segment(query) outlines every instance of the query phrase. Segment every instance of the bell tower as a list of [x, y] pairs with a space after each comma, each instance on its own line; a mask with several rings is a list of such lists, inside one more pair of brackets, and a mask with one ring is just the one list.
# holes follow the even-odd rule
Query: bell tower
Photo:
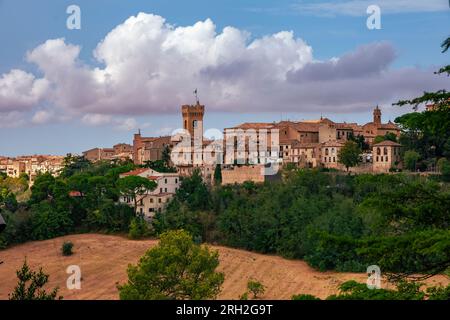
[[194, 133], [197, 132], [203, 136], [203, 119], [205, 106], [200, 104], [198, 100], [196, 105], [182, 105], [183, 129], [188, 131], [192, 138], [194, 138]]
[[382, 115], [381, 111], [378, 106], [379, 105], [377, 105], [373, 112], [373, 122], [376, 124], [381, 124], [381, 115]]

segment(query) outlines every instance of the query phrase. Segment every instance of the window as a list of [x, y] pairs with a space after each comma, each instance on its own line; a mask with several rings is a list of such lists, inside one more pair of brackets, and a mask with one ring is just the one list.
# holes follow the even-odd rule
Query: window
[[327, 158], [325, 156], [324, 158], [324, 162], [327, 162]]
[[154, 201], [154, 199], [152, 198], [150, 198], [150, 203], [153, 203]]
[[333, 162], [336, 162], [335, 157], [333, 157]]
[[[379, 147], [377, 149], [377, 155], [380, 155], [381, 153], [381, 151]], [[377, 158], [378, 158], [378, 157], [377, 156]], [[378, 160], [377, 159], [377, 161], [378, 161]]]
[[161, 198], [158, 198], [158, 203], [161, 203]]
[[377, 155], [376, 159], [377, 163], [379, 161], [379, 157]]
[[384, 147], [383, 154], [386, 155], [388, 154], [387, 147]]
[[388, 156], [386, 156], [385, 159], [386, 162], [388, 162]]
[[167, 180], [166, 178], [164, 183], [167, 184]]
[[175, 179], [175, 183], [177, 184], [178, 183], [178, 179], [176, 177]]
[[197, 128], [198, 126], [198, 121], [197, 120], [193, 120], [192, 124], [193, 126], [193, 128]]
[[329, 153], [329, 151], [327, 147], [325, 150], [325, 155], [328, 155]]
[[331, 162], [331, 157], [329, 157], [329, 162]]
[[187, 129], [187, 120], [185, 120], [184, 123], [184, 129]]
[[164, 192], [162, 190], [164, 189], [160, 188], [160, 193]]
[[165, 188], [165, 192], [167, 193], [167, 188]]

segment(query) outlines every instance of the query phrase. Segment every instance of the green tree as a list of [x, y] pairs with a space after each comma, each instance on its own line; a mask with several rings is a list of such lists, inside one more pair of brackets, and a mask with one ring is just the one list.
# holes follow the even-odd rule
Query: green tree
[[142, 216], [138, 216], [133, 218], [131, 221], [128, 235], [130, 239], [140, 239], [148, 236], [152, 233], [151, 232], [149, 225]]
[[355, 142], [351, 141], [347, 141], [344, 145], [340, 150], [338, 156], [338, 162], [346, 167], [347, 172], [351, 166], [352, 167], [353, 167], [357, 165], [360, 161], [360, 155], [362, 152], [358, 145]]
[[443, 180], [447, 182], [450, 182], [450, 161], [444, 158], [441, 158], [437, 163], [437, 167], [442, 176]]
[[58, 288], [53, 289], [50, 293], [45, 291], [44, 287], [48, 281], [49, 276], [43, 272], [42, 268], [39, 269], [39, 272], [32, 271], [25, 260], [21, 269], [16, 271], [16, 274], [18, 279], [18, 283], [13, 292], [9, 296], [9, 300], [59, 300], [63, 297], [57, 297], [58, 292]]
[[253, 297], [253, 299], [258, 299], [259, 296], [265, 293], [265, 287], [261, 282], [254, 280], [249, 280], [247, 284], [247, 286], [248, 292], [252, 293]]
[[221, 166], [220, 164], [216, 164], [216, 165], [214, 173], [214, 179], [215, 185], [221, 185], [222, 179]]
[[215, 298], [219, 292], [224, 279], [224, 274], [215, 271], [219, 264], [218, 251], [211, 251], [205, 246], [196, 245], [189, 234], [184, 231], [170, 231], [161, 235], [159, 245], [147, 251], [136, 266], [130, 265], [127, 270], [128, 276], [128, 283], [118, 287], [121, 300], [157, 300], [172, 299], [183, 300], [187, 299], [198, 300]]
[[351, 140], [357, 143], [359, 147], [362, 151], [366, 151], [370, 150], [370, 146], [369, 145], [366, 141], [364, 136], [362, 135], [357, 135], [356, 137], [352, 134], [351, 136], [350, 134], [349, 140]]
[[171, 156], [171, 149], [169, 145], [165, 145], [162, 152], [162, 160], [164, 163], [166, 167], [170, 167]]
[[390, 132], [389, 132], [382, 136], [376, 136], [373, 142], [373, 144], [376, 144], [385, 141], [389, 140], [390, 141], [397, 142], [397, 137], [394, 133]]
[[133, 201], [134, 205], [134, 212], [136, 215], [138, 202], [144, 198], [147, 194], [156, 188], [157, 184], [153, 181], [149, 180], [149, 179], [138, 176], [126, 176], [128, 177], [120, 178], [117, 182], [117, 187], [119, 191], [122, 196], [129, 197]]
[[418, 162], [420, 158], [420, 154], [413, 150], [409, 150], [404, 153], [403, 159], [405, 166], [405, 168], [411, 171], [416, 171], [417, 165]]
[[192, 210], [205, 210], [209, 209], [210, 203], [210, 196], [209, 191], [207, 187], [202, 178], [201, 174], [199, 170], [194, 170], [192, 176], [183, 179], [179, 188], [176, 195], [177, 199], [187, 204], [188, 208]]

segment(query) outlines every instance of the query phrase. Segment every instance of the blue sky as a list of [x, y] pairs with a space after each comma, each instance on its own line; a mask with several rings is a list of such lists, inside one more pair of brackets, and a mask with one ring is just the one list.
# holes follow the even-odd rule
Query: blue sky
[[[430, 80], [428, 73], [449, 61], [449, 55], [440, 53], [440, 43], [450, 34], [450, 13], [448, 0], [414, 1], [370, 1], [381, 8], [382, 30], [369, 30], [366, 26], [367, 15], [364, 9], [369, 2], [356, 0], [334, 1], [250, 1], [246, 0], [184, 1], [173, 0], [131, 1], [107, 0], [81, 1], [42, 0], [38, 1], [0, 0], [0, 82], [6, 89], [0, 92], [0, 136], [0, 155], [43, 153], [62, 154], [81, 151], [97, 146], [108, 146], [120, 142], [131, 142], [133, 133], [140, 126], [145, 135], [165, 134], [178, 127], [181, 121], [177, 103], [193, 103], [192, 91], [199, 86], [200, 98], [206, 105], [205, 128], [224, 128], [246, 121], [276, 121], [282, 119], [298, 120], [316, 118], [323, 114], [335, 120], [370, 122], [372, 106], [381, 104], [386, 121], [408, 110], [389, 107], [393, 99], [429, 89], [449, 89], [448, 79]], [[122, 84], [113, 89], [115, 93], [134, 80], [127, 71], [135, 65], [136, 70], [129, 72], [139, 78], [143, 54], [136, 54], [132, 49], [148, 50], [150, 68], [158, 77], [168, 72], [177, 72], [177, 68], [169, 67], [165, 57], [151, 52], [161, 50], [154, 41], [138, 47], [137, 43], [157, 19], [153, 16], [140, 16], [146, 25], [146, 30], [128, 29], [129, 38], [114, 32], [109, 43], [105, 41], [99, 58], [92, 53], [109, 32], [140, 12], [162, 17], [172, 27], [161, 27], [160, 34], [173, 33], [177, 27], [192, 26], [209, 18], [213, 26], [203, 23], [197, 31], [182, 33], [182, 37], [193, 36], [198, 43], [188, 54], [210, 52], [211, 48], [202, 48], [202, 36], [213, 28], [214, 34], [205, 40], [213, 42], [226, 26], [233, 26], [239, 33], [230, 35], [230, 53], [216, 54], [205, 66], [194, 56], [191, 63], [200, 69], [192, 71], [190, 60], [180, 62], [179, 75], [140, 86], [140, 80], [125, 95], [98, 98], [98, 92], [92, 93], [88, 86], [73, 85], [96, 76], [95, 68], [110, 72]], [[66, 25], [66, 7], [76, 3], [81, 9], [82, 30], [67, 30]], [[268, 64], [267, 71], [281, 72], [290, 83], [275, 83], [279, 77], [259, 83], [260, 79], [266, 76], [263, 65]], [[68, 62], [51, 64], [54, 57], [61, 57], [75, 47], [75, 66]], [[120, 64], [115, 57], [115, 52], [131, 64], [115, 74]], [[309, 67], [314, 74], [324, 72], [319, 81], [303, 75]], [[333, 88], [341, 86], [344, 93], [333, 101]], [[79, 77], [62, 87], [57, 79]], [[60, 42], [37, 49], [49, 40], [62, 38]], [[250, 57], [241, 53], [256, 46], [255, 55]], [[230, 74], [239, 76], [236, 84], [228, 78]], [[348, 62], [336, 66], [333, 57]], [[280, 31], [292, 31], [292, 38], [287, 34], [276, 36]], [[238, 41], [246, 34], [245, 49]], [[169, 63], [176, 64], [178, 55], [172, 55]], [[175, 49], [182, 52], [183, 45], [174, 44]], [[287, 55], [276, 64], [279, 53]], [[331, 83], [323, 77], [334, 77], [336, 82]], [[35, 92], [45, 81], [46, 89]], [[22, 70], [20, 74], [10, 73], [14, 69]], [[15, 85], [19, 80], [25, 82], [23, 86]], [[293, 57], [297, 52], [301, 63]], [[296, 86], [306, 87], [302, 93]], [[64, 73], [65, 66], [72, 69]], [[71, 97], [64, 101], [65, 93]], [[26, 92], [27, 85], [33, 94]], [[358, 83], [368, 83], [358, 88]], [[20, 94], [28, 95], [26, 100]]]

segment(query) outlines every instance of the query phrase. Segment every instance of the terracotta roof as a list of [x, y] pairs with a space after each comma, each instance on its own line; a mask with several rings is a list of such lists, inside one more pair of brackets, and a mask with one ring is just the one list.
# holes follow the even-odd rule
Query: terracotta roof
[[301, 143], [297, 141], [297, 143], [294, 143], [292, 146], [292, 148], [315, 148], [319, 146], [319, 143]]
[[332, 141], [328, 141], [321, 144], [322, 147], [329, 147], [337, 146], [341, 146], [345, 145], [341, 142], [334, 140], [330, 140]]
[[386, 140], [384, 141], [383, 141], [374, 145], [375, 146], [396, 146], [401, 147], [401, 144], [394, 142], [390, 140]]
[[121, 174], [121, 176], [133, 176], [138, 175], [150, 169], [146, 168], [138, 168], [138, 169]]
[[274, 124], [272, 123], [251, 123], [247, 122], [234, 127], [228, 129], [269, 129], [274, 127]]
[[77, 191], [70, 191], [69, 194], [70, 197], [80, 197], [82, 196], [81, 192]]

